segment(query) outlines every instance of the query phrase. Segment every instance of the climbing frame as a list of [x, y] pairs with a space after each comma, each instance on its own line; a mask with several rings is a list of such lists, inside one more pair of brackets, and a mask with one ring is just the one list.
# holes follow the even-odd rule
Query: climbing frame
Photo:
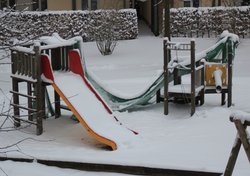
[[[200, 101], [200, 105], [204, 104], [204, 66], [202, 62], [196, 63], [195, 58], [195, 41], [191, 39], [190, 43], [180, 43], [170, 42], [167, 38], [164, 42], [164, 114], [167, 115], [168, 113], [168, 106], [170, 98], [179, 99], [185, 99], [183, 100], [191, 103], [191, 117], [195, 112], [195, 108], [196, 104]], [[170, 58], [170, 52], [174, 50], [177, 51], [190, 51], [190, 67], [183, 66], [176, 60], [174, 66], [169, 66]], [[189, 84], [183, 84], [182, 79], [179, 72], [185, 70], [190, 73], [191, 79]], [[170, 69], [173, 73], [173, 86], [170, 86], [169, 84], [171, 76]]]

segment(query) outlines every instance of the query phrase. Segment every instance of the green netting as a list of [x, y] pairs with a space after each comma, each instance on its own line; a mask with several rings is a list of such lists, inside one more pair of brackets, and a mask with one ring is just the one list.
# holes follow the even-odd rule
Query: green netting
[[[163, 87], [164, 77], [163, 71], [156, 80], [140, 95], [128, 99], [117, 96], [112, 93], [100, 85], [99, 86], [98, 82], [93, 79], [90, 74], [89, 75], [85, 66], [85, 73], [88, 79], [93, 85], [97, 91], [98, 91], [113, 110], [117, 110], [121, 111], [129, 109], [134, 107], [138, 105], [143, 105], [148, 104], [150, 99], [155, 96], [157, 91], [161, 89]], [[199, 56], [199, 54], [197, 54], [198, 58], [196, 60], [197, 62], [204, 58], [207, 62], [215, 62], [226, 63], [227, 61], [227, 55], [221, 53], [225, 52], [229, 52], [227, 49], [229, 45], [232, 49], [231, 53], [232, 52], [235, 53], [235, 49], [238, 43], [238, 41], [233, 41], [231, 37], [230, 36], [226, 36], [222, 38], [215, 44], [215, 45], [208, 49]], [[184, 71], [179, 72], [181, 76], [189, 73], [190, 72], [184, 70]], [[173, 76], [174, 75], [170, 74], [169, 81], [173, 81]], [[188, 67], [189, 65], [190, 64], [185, 65]]]

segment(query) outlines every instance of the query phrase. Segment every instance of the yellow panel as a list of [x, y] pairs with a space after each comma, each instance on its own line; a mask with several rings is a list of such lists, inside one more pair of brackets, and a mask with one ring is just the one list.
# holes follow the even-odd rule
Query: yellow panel
[[208, 86], [215, 86], [215, 82], [213, 74], [214, 72], [215, 71], [219, 69], [222, 71], [222, 86], [227, 86], [227, 65], [225, 64], [207, 64], [205, 67], [205, 85]]

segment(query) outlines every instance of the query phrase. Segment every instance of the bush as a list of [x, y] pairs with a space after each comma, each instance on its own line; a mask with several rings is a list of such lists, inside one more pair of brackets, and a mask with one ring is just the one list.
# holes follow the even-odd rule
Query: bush
[[[13, 40], [13, 38], [20, 40], [27, 40], [31, 39], [36, 38], [42, 35], [50, 35], [55, 32], [56, 32], [62, 37], [67, 39], [76, 36], [82, 36], [84, 41], [93, 41], [97, 38], [93, 33], [99, 26], [97, 25], [102, 24], [103, 20], [102, 18], [103, 14], [109, 14], [114, 12], [111, 10], [98, 10], [94, 11], [59, 11], [37, 12], [12, 12], [0, 11], [0, 40], [5, 41]], [[135, 39], [138, 34], [138, 30], [136, 10], [130, 9], [126, 9], [117, 11], [115, 20], [116, 22], [114, 28], [115, 32], [117, 33], [116, 38], [117, 40], [130, 39]]]

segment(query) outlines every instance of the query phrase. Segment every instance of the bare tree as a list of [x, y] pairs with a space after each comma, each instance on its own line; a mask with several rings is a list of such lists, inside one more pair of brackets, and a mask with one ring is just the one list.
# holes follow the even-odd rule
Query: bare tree
[[92, 25], [93, 31], [90, 32], [96, 41], [97, 46], [102, 55], [111, 55], [117, 43], [117, 35], [118, 31], [116, 31], [117, 21], [117, 16], [118, 14], [116, 10], [111, 10], [109, 11], [104, 11], [98, 15], [96, 16], [94, 15], [90, 18], [92, 19], [90, 25]]

